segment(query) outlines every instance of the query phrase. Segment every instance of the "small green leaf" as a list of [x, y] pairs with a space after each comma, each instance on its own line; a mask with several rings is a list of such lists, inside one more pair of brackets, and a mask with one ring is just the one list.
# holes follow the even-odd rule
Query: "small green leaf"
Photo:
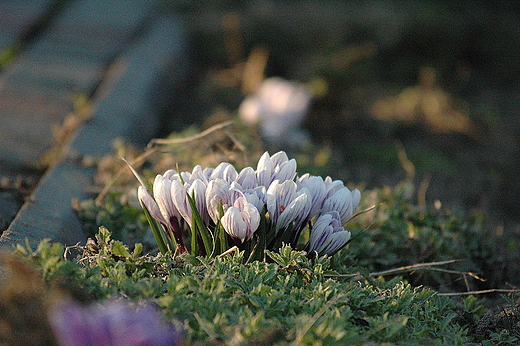
[[120, 241], [114, 241], [112, 244], [111, 249], [113, 254], [119, 256], [127, 258], [130, 258], [131, 256], [126, 246]]

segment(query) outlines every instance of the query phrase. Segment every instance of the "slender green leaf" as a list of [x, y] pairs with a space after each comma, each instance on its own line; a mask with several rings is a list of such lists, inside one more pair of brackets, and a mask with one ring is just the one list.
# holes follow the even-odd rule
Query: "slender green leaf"
[[[207, 255], [210, 255], [212, 253], [213, 243], [213, 236], [205, 225], [199, 212], [196, 206], [196, 202], [194, 196], [190, 196], [188, 193], [188, 200], [190, 204], [192, 211], [192, 227], [194, 230], [193, 235], [197, 236], [197, 234], [200, 234]], [[193, 238], [192, 243], [193, 245]]]
[[165, 236], [164, 232], [161, 226], [157, 224], [157, 221], [153, 218], [145, 205], [141, 201], [141, 205], [143, 209], [148, 222], [151, 228], [154, 237], [161, 253], [164, 254], [168, 252], [168, 246], [166, 245]]

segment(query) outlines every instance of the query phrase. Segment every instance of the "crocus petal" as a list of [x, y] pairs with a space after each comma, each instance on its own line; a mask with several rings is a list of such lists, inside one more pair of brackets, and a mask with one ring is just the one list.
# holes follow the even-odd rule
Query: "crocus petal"
[[187, 198], [187, 191], [190, 185], [187, 183], [183, 183], [179, 180], [173, 180], [171, 184], [171, 194], [173, 201], [175, 205], [180, 214], [188, 224], [192, 228], [192, 214], [191, 207]]
[[154, 200], [149, 191], [149, 190], [142, 186], [138, 186], [138, 197], [139, 199], [147, 209], [151, 216], [162, 224], [166, 226], [166, 221], [163, 216], [156, 201]]
[[165, 178], [161, 175], [157, 175], [154, 182], [153, 188], [154, 198], [158, 205], [160, 210], [163, 217], [168, 223], [171, 228], [172, 226], [180, 220], [180, 214], [173, 202], [171, 195], [171, 180]]
[[299, 229], [307, 219], [311, 206], [311, 198], [308, 190], [305, 188], [300, 191], [298, 196], [282, 211], [275, 225], [275, 230], [276, 232], [289, 226], [293, 221], [294, 223], [295, 229]]
[[230, 185], [229, 183], [222, 179], [212, 179], [208, 184], [206, 191], [206, 203], [209, 215], [216, 224], [220, 218], [220, 204], [224, 207], [229, 203], [229, 198], [228, 194]]
[[206, 185], [203, 181], [199, 179], [195, 179], [190, 186], [187, 191], [188, 195], [194, 197], [197, 209], [204, 223], [207, 225], [209, 220], [209, 216], [208, 211], [206, 205]]
[[260, 215], [257, 208], [248, 202], [244, 197], [241, 197], [236, 200], [233, 206], [228, 208], [221, 220], [221, 222], [224, 228], [229, 235], [241, 243], [248, 240], [259, 227], [260, 219]]
[[269, 187], [266, 193], [266, 199], [267, 211], [269, 212], [271, 225], [276, 225], [278, 221], [279, 216], [285, 209], [296, 197], [296, 191], [297, 187], [295, 182], [288, 180], [281, 183], [276, 179]]
[[343, 230], [344, 231], [339, 231], [335, 232], [330, 235], [330, 240], [328, 244], [324, 250], [324, 253], [329, 254], [331, 254], [335, 252], [341, 248], [350, 240], [351, 234], [349, 231]]
[[327, 192], [324, 180], [318, 176], [312, 176], [308, 173], [297, 179], [297, 184], [299, 188], [304, 187], [308, 189], [312, 197], [312, 206], [309, 215], [310, 219], [321, 211], [325, 197]]
[[235, 169], [234, 166], [227, 162], [222, 162], [214, 169], [212, 173], [210, 178], [213, 179], [217, 178], [225, 180], [230, 183], [235, 180], [238, 174]]
[[225, 230], [230, 236], [243, 242], [246, 238], [247, 226], [243, 219], [239, 209], [235, 207], [231, 207], [226, 210], [223, 217], [222, 216], [221, 222]]
[[288, 180], [292, 180], [295, 178], [296, 174], [296, 169], [297, 165], [295, 159], [291, 159], [291, 160], [284, 162], [279, 165], [275, 165], [275, 169], [273, 173], [273, 178], [271, 179], [277, 179], [283, 182], [283, 181]]
[[206, 186], [208, 182], [208, 179], [205, 172], [203, 171], [201, 166], [200, 165], [196, 165], [193, 169], [191, 174], [190, 181], [191, 182], [195, 181], [196, 179], [201, 180]]
[[337, 211], [333, 211], [319, 216], [316, 221], [311, 231], [309, 242], [307, 246], [308, 253], [316, 252], [320, 254], [329, 254], [333, 253], [345, 245], [350, 238], [350, 232], [346, 231], [341, 225], [340, 215]]
[[163, 178], [171, 180], [176, 178], [173, 178], [177, 176], [178, 179], [178, 172], [172, 169], [170, 169], [165, 172], [164, 171]]
[[333, 193], [330, 197], [326, 198], [323, 204], [323, 212], [333, 211], [337, 211], [340, 216], [341, 222], [344, 223], [352, 216], [355, 210], [359, 204], [360, 198], [360, 194], [358, 190], [350, 191], [348, 188], [344, 187]]
[[271, 177], [273, 166], [268, 152], [265, 152], [260, 158], [257, 165], [257, 169], [256, 171], [258, 184], [261, 185], [268, 187], [271, 183]]
[[244, 190], [253, 189], [257, 187], [257, 183], [256, 176], [255, 172], [252, 167], [245, 167], [245, 168], [241, 170], [241, 171], [236, 178], [236, 182], [241, 185]]

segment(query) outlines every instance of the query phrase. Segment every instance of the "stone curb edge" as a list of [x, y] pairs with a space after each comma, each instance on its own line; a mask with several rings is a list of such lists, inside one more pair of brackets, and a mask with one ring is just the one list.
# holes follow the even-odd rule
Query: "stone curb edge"
[[81, 200], [88, 197], [87, 188], [93, 185], [94, 168], [85, 167], [78, 158], [88, 155], [100, 157], [112, 151], [111, 143], [115, 138], [124, 137], [133, 142], [146, 143], [153, 135], [160, 125], [159, 110], [155, 108], [153, 103], [159, 101], [156, 94], [163, 98], [168, 98], [168, 93], [160, 90], [160, 79], [168, 69], [176, 76], [172, 79], [178, 88], [183, 81], [187, 70], [186, 41], [183, 26], [179, 18], [172, 16], [160, 16], [154, 19], [141, 38], [119, 57], [122, 68], [121, 73], [110, 77], [106, 83], [107, 87], [99, 97], [94, 97], [92, 117], [76, 131], [75, 136], [70, 140], [65, 157], [54, 164], [45, 174], [28, 201], [24, 204], [7, 230], [3, 232], [0, 238], [0, 249], [7, 249], [18, 244], [24, 245], [27, 241], [34, 246], [44, 239], [69, 245], [85, 241], [86, 237], [71, 202], [74, 198]]

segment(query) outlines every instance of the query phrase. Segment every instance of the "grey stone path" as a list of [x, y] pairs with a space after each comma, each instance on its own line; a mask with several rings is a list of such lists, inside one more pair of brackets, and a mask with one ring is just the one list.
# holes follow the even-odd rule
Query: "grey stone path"
[[[52, 145], [52, 127], [62, 123], [66, 116], [72, 111], [75, 98], [81, 95], [91, 98], [93, 109], [90, 119], [73, 133], [63, 158], [54, 163], [41, 179], [32, 196], [23, 206], [0, 239], [0, 248], [29, 240], [35, 243], [45, 238], [70, 244], [83, 240], [84, 236], [71, 206], [71, 199], [86, 197], [85, 189], [92, 184], [93, 169], [83, 167], [78, 159], [85, 155], [99, 156], [110, 152], [112, 139], [123, 137], [142, 143], [148, 141], [160, 125], [154, 104], [158, 99], [156, 95], [169, 95], [161, 91], [160, 78], [176, 61], [178, 67], [185, 58], [184, 34], [179, 19], [155, 12], [154, 1], [138, 0], [113, 1], [97, 0], [74, 0], [58, 14], [53, 21], [0, 75], [0, 175], [22, 174], [39, 164], [42, 156]], [[50, 1], [27, 1], [27, 11], [14, 6], [15, 1], [8, 1], [7, 11], [0, 2], [0, 29], [5, 18], [12, 18], [5, 12], [17, 10], [19, 20], [11, 19], [18, 27], [9, 38], [1, 38], [2, 48], [7, 46], [23, 33], [24, 28], [44, 13]], [[0, 210], [12, 210], [12, 202], [0, 196]], [[177, 82], [182, 82], [182, 69], [177, 69]]]

